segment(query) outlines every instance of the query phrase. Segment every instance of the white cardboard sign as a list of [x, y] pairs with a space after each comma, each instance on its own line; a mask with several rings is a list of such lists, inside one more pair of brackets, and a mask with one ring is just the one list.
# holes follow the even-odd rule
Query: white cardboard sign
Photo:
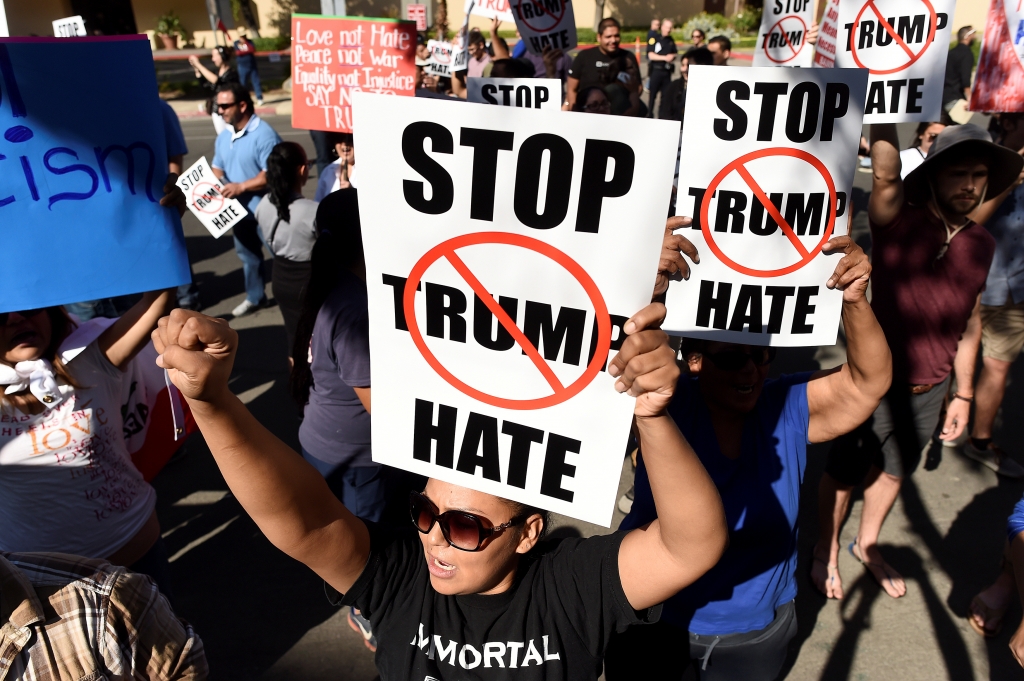
[[247, 215], [247, 211], [241, 203], [235, 199], [225, 198], [221, 193], [223, 185], [213, 172], [204, 155], [178, 178], [177, 183], [184, 193], [190, 210], [215, 238], [219, 238]]
[[468, 52], [453, 43], [433, 40], [429, 40], [427, 44], [430, 55], [426, 68], [426, 72], [434, 76], [451, 78], [454, 72], [465, 70], [467, 66]]
[[534, 54], [542, 54], [545, 46], [566, 51], [575, 48], [577, 44], [576, 27], [571, 0], [509, 0], [510, 5], [517, 28], [529, 51]]
[[82, 37], [87, 36], [83, 18], [79, 15], [65, 18], [52, 21], [54, 36], [59, 38], [74, 37]]
[[937, 121], [940, 117], [946, 64], [956, 0], [843, 0], [839, 8], [839, 31], [835, 66], [842, 68], [867, 68], [870, 74], [865, 105], [864, 123], [879, 123]]
[[467, 98], [469, 102], [524, 108], [544, 109], [554, 111], [560, 111], [562, 98], [561, 80], [557, 79], [517, 78], [468, 78], [467, 83]]
[[842, 293], [824, 287], [840, 258], [821, 254], [821, 248], [829, 238], [847, 233], [849, 201], [862, 125], [862, 110], [867, 72], [855, 69], [791, 69], [691, 66], [687, 95], [709, 105], [688, 111], [683, 128], [683, 160], [677, 195], [677, 214], [694, 217], [692, 227], [679, 231], [697, 247], [701, 262], [691, 268], [690, 281], [670, 283], [665, 328], [680, 335], [746, 344], [782, 346], [834, 345], [840, 317]]
[[780, 66], [797, 67], [811, 67], [815, 48], [806, 41], [807, 34], [814, 22], [815, 0], [764, 0], [762, 19], [752, 65], [756, 67]]
[[474, 0], [467, 0], [464, 7], [466, 15], [473, 14], [490, 19], [498, 18], [503, 22], [514, 23], [514, 18], [509, 5], [509, 0], [477, 0], [474, 5]]
[[678, 123], [622, 118], [610, 129], [606, 117], [495, 106], [457, 107], [435, 100], [379, 96], [364, 92], [355, 95], [356, 143], [360, 149], [360, 212], [366, 261], [374, 399], [372, 430], [374, 461], [607, 526], [611, 520], [635, 400], [618, 394], [605, 368], [624, 338], [620, 327], [651, 300], [670, 192]]
[[819, 68], [835, 68], [835, 63], [839, 34], [838, 28], [839, 12], [839, 0], [827, 0], [820, 24], [818, 41], [815, 46], [815, 52], [813, 66]]

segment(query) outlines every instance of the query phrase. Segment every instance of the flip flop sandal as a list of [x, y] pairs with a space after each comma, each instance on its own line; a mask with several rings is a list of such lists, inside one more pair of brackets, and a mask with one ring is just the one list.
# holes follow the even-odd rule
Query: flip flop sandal
[[[859, 562], [863, 565], [869, 568], [878, 568], [884, 573], [891, 587], [895, 589], [891, 574], [884, 563], [874, 563], [863, 560], [859, 554], [859, 547], [858, 540], [857, 538], [849, 544], [848, 549], [849, 553]], [[885, 587], [874, 572], [874, 571], [869, 569], [869, 572], [875, 580], [881, 586]], [[855, 551], [855, 546], [858, 551]]]
[[[1003, 618], [1006, 612], [1007, 608], [994, 608], [986, 604], [979, 596], [975, 596], [971, 602], [969, 612], [967, 619], [970, 626], [980, 635], [986, 638], [994, 638], [998, 636], [1001, 631]], [[994, 628], [990, 629], [978, 625], [972, 615], [979, 614], [985, 624], [995, 619], [996, 623]]]
[[[838, 565], [829, 563], [825, 560], [812, 553], [813, 560], [825, 565], [827, 572], [827, 578], [830, 585], [834, 585], [834, 581], [838, 575]], [[824, 590], [815, 583], [816, 588], [825, 596]], [[812, 578], [812, 583], [814, 583], [813, 576]]]

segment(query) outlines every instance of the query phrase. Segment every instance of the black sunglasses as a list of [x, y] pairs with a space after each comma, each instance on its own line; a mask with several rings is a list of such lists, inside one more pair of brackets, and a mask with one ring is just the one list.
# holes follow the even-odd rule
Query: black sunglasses
[[219, 111], [225, 110], [232, 107], [237, 105], [239, 102], [236, 102], [229, 103], [217, 103], [215, 108]]
[[776, 358], [776, 348], [755, 346], [747, 352], [736, 350], [728, 350], [716, 353], [703, 354], [721, 371], [738, 371], [746, 367], [748, 360], [752, 361], [756, 367], [768, 365]]
[[4, 326], [8, 323], [9, 315], [16, 313], [27, 319], [34, 317], [41, 313], [45, 312], [46, 308], [39, 308], [37, 309], [21, 311], [16, 311], [0, 313], [0, 326]]
[[527, 516], [518, 516], [498, 526], [491, 526], [490, 522], [474, 514], [462, 511], [448, 511], [440, 514], [437, 508], [426, 496], [413, 491], [410, 495], [410, 510], [412, 523], [420, 533], [428, 534], [436, 522], [440, 527], [443, 537], [454, 548], [469, 552], [479, 551], [487, 538], [524, 521]]

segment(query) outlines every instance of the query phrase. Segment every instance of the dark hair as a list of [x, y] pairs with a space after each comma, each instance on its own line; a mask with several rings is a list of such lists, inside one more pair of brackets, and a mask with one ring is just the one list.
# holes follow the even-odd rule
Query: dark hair
[[621, 31], [621, 26], [618, 20], [613, 17], [609, 17], [604, 19], [598, 24], [597, 35], [600, 36], [608, 27], [613, 26], [617, 28]]
[[539, 539], [543, 539], [548, 532], [551, 524], [550, 516], [550, 512], [533, 506], [528, 505], [501, 497], [499, 497], [509, 508], [513, 518], [528, 518], [538, 513], [541, 517], [543, 522], [543, 527]]
[[992, 116], [989, 123], [988, 130], [994, 142], [1002, 145], [1007, 131], [1004, 123], [1010, 121], [1015, 123], [1015, 129], [1021, 125], [1024, 120], [1024, 112], [1002, 112]]
[[217, 89], [217, 93], [226, 92], [231, 92], [235, 102], [246, 102], [249, 114], [253, 113], [254, 109], [253, 102], [249, 90], [238, 82], [230, 82], [222, 85]]
[[687, 59], [690, 65], [713, 65], [714, 61], [714, 57], [710, 50], [705, 46], [690, 50], [682, 56]]
[[363, 249], [356, 188], [347, 188], [333, 192], [323, 199], [319, 205], [316, 216], [318, 236], [312, 250], [310, 279], [307, 285], [292, 351], [294, 364], [290, 379], [291, 394], [301, 407], [307, 402], [312, 379], [308, 358], [309, 345], [319, 310], [336, 285], [342, 273], [363, 261]]
[[958, 41], [963, 41], [970, 33], [974, 32], [974, 28], [968, 25], [960, 28], [957, 33], [958, 37]]
[[706, 38], [706, 34], [703, 30], [698, 28], [694, 28], [691, 32], [691, 37], [693, 33], [698, 33], [702, 39]]
[[535, 77], [536, 71], [533, 64], [525, 60], [519, 59], [506, 58], [492, 61], [491, 77], [502, 78], [531, 78]]
[[[43, 352], [40, 358], [50, 361], [53, 366], [54, 374], [65, 383], [76, 388], [83, 387], [71, 376], [57, 351], [60, 345], [77, 326], [77, 325], [63, 307], [59, 306], [45, 308], [50, 321], [51, 331], [50, 342]], [[0, 405], [8, 403], [25, 413], [39, 414], [45, 409], [41, 402], [27, 389], [10, 395], [0, 392]]]
[[233, 56], [233, 52], [232, 48], [224, 46], [218, 46], [213, 49], [220, 55], [220, 56], [225, 64], [230, 65], [230, 62]]
[[722, 51], [731, 51], [732, 47], [731, 40], [724, 36], [719, 35], [714, 37], [708, 41], [708, 45], [714, 43], [719, 44]]
[[919, 123], [918, 127], [916, 129], [910, 145], [908, 149], [920, 148], [921, 143], [921, 137], [930, 126], [937, 122], [924, 121]]
[[680, 353], [682, 360], [688, 362], [690, 356], [696, 354], [702, 354], [706, 351], [707, 345], [707, 339], [683, 337], [681, 342]]
[[573, 111], [580, 112], [584, 112], [587, 101], [593, 92], [598, 91], [605, 95], [605, 98], [610, 102], [602, 86], [590, 86], [585, 88], [584, 88], [578, 92], [573, 108]]
[[480, 43], [486, 43], [486, 40], [480, 30], [476, 28], [470, 30], [468, 34], [467, 45], [472, 45]]
[[289, 207], [294, 198], [295, 192], [295, 185], [299, 169], [308, 162], [303, 148], [298, 143], [285, 141], [275, 145], [267, 158], [267, 184], [270, 202], [277, 207], [278, 218], [286, 222], [290, 221], [290, 212]]

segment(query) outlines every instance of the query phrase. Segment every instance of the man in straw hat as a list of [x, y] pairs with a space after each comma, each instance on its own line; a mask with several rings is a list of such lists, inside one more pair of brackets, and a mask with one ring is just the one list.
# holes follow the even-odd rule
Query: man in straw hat
[[[902, 576], [884, 561], [876, 545], [881, 527], [899, 492], [903, 478], [914, 471], [935, 430], [953, 373], [957, 382], [942, 425], [941, 440], [955, 440], [965, 429], [973, 396], [973, 376], [981, 335], [980, 300], [995, 248], [994, 238], [979, 224], [995, 211], [997, 200], [986, 202], [986, 197], [1000, 197], [1018, 179], [1024, 160], [1018, 153], [992, 143], [989, 133], [974, 125], [950, 126], [937, 137], [926, 160], [902, 181], [898, 141], [894, 124], [871, 126], [873, 185], [868, 208], [873, 244], [872, 307], [886, 335], [893, 357], [893, 379], [890, 391], [869, 420], [858, 429], [835, 441], [819, 489], [820, 536], [815, 550], [811, 577], [827, 597], [842, 598], [843, 590], [838, 571], [838, 539], [855, 485], [864, 484], [864, 503], [858, 535], [848, 548], [853, 557], [864, 564], [890, 597], [898, 598], [907, 591]], [[1022, 466], [1004, 456], [996, 465], [1002, 475], [1024, 476]]]

